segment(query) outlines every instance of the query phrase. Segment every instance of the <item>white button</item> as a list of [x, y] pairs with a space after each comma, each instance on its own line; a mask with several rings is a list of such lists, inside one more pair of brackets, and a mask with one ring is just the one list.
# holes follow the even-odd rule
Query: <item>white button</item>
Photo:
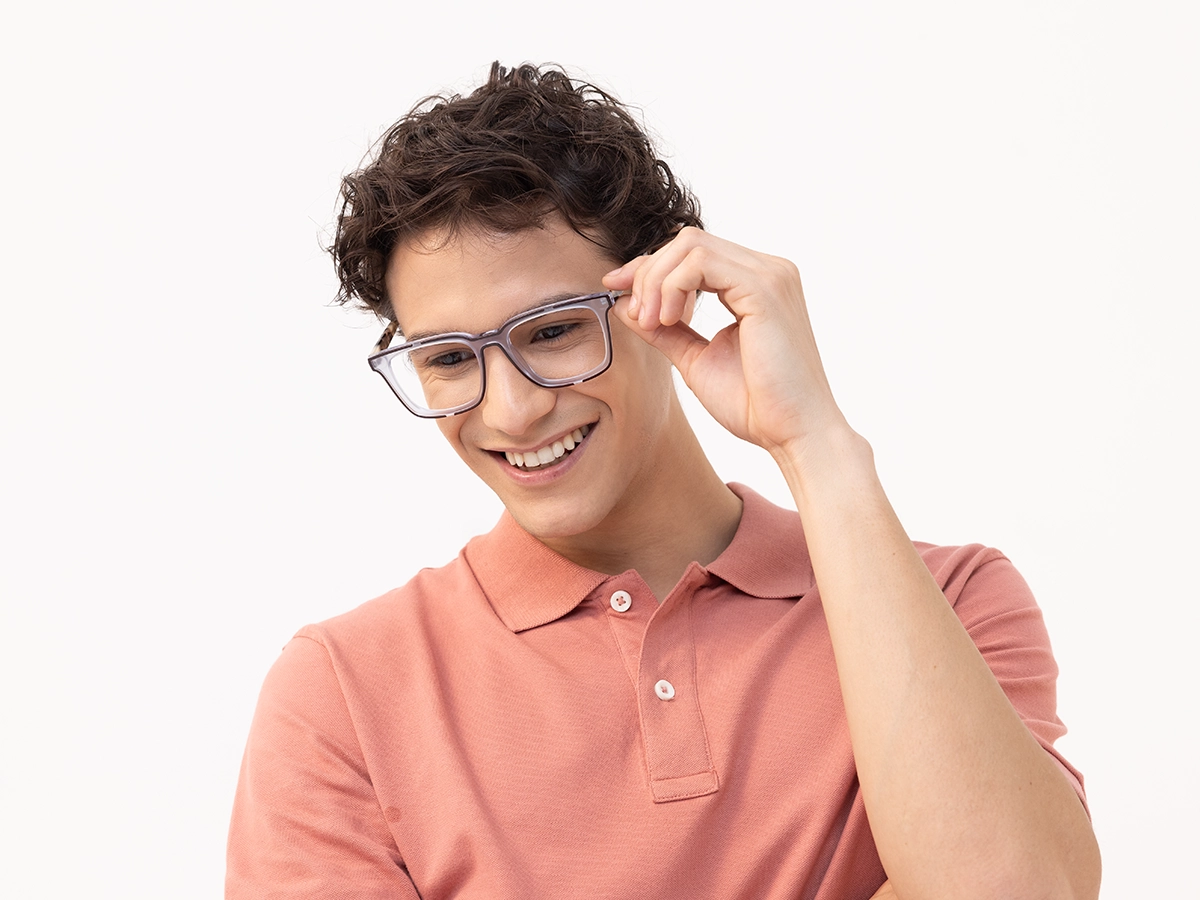
[[668, 701], [674, 698], [675, 694], [675, 690], [672, 684], [668, 681], [664, 679], [655, 683], [655, 693], [661, 700]]
[[632, 601], [631, 595], [623, 590], [618, 590], [610, 597], [610, 604], [613, 610], [620, 612], [625, 612], [630, 608]]

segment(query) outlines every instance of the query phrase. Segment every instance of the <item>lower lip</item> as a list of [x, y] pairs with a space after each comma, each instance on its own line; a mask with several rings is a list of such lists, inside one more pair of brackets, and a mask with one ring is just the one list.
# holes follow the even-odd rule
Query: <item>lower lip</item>
[[498, 463], [513, 480], [524, 486], [536, 486], [549, 483], [567, 474], [577, 463], [579, 458], [586, 449], [598, 423], [591, 425], [587, 436], [568, 454], [559, 462], [549, 467], [530, 470], [514, 466], [507, 461], [502, 453], [497, 456]]

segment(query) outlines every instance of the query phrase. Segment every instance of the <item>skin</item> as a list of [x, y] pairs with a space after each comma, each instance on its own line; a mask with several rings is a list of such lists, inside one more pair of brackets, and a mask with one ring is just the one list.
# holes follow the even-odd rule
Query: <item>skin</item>
[[[729, 544], [740, 520], [741, 504], [709, 465], [680, 407], [667, 359], [634, 334], [619, 315], [612, 313], [613, 365], [601, 376], [571, 388], [545, 389], [527, 380], [496, 347], [485, 350], [486, 394], [478, 408], [436, 421], [446, 439], [469, 468], [493, 490], [524, 529], [567, 558], [594, 570], [614, 575], [635, 568], [658, 598], [664, 598], [693, 559], [708, 564]], [[551, 219], [541, 228], [503, 235], [466, 232], [450, 240], [440, 234], [397, 248], [390, 260], [385, 281], [403, 334], [460, 331], [482, 334], [522, 311], [554, 299], [598, 292], [604, 275], [618, 263], [560, 221]], [[502, 452], [535, 450], [585, 424], [593, 429], [554, 477], [530, 476], [506, 462]]]
[[[1096, 898], [1101, 860], [1085, 811], [1066, 779], [1025, 728], [921, 560], [889, 504], [876, 473], [870, 445], [850, 428], [833, 398], [812, 334], [798, 270], [789, 261], [756, 253], [694, 229], [686, 229], [653, 256], [637, 258], [604, 277], [607, 287], [633, 291], [622, 313], [634, 332], [669, 358], [706, 408], [731, 432], [768, 450], [783, 472], [801, 516], [832, 642], [866, 809], [888, 881], [875, 897], [922, 898]], [[694, 291], [713, 291], [737, 320], [708, 341], [688, 329], [683, 317]]]
[[[518, 312], [556, 297], [608, 289], [633, 291], [612, 310], [614, 365], [603, 376], [571, 388], [548, 390], [529, 383], [495, 348], [486, 352], [487, 394], [476, 410], [437, 422], [458, 455], [495, 492], [525, 529], [570, 560], [611, 575], [635, 568], [659, 598], [665, 596], [691, 561], [710, 562], [730, 543], [740, 515], [740, 502], [719, 482], [683, 416], [669, 379], [671, 364], [724, 428], [770, 451], [787, 480], [802, 519], [832, 641], [863, 795], [879, 854], [889, 878], [875, 898], [1096, 898], [1100, 858], [1086, 813], [1066, 779], [1024, 727], [910, 542], [882, 491], [868, 443], [850, 428], [832, 396], [811, 331], [799, 274], [790, 262], [749, 250], [688, 228], [656, 253], [619, 266], [557, 220], [515, 235], [431, 235], [392, 254], [386, 283], [403, 331], [487, 331]], [[497, 451], [534, 449], [585, 423], [595, 429], [557, 475], [515, 475]], [[708, 341], [685, 324], [696, 292], [713, 291], [737, 320]]]

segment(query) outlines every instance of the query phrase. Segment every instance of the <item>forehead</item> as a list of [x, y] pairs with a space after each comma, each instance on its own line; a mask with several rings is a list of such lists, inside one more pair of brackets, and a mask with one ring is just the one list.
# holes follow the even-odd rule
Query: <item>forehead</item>
[[493, 329], [520, 312], [554, 300], [602, 290], [601, 277], [618, 264], [593, 243], [555, 219], [544, 226], [505, 234], [472, 231], [450, 236], [434, 233], [398, 246], [389, 260], [385, 283], [401, 333], [407, 337], [419, 334], [458, 331], [477, 333]]

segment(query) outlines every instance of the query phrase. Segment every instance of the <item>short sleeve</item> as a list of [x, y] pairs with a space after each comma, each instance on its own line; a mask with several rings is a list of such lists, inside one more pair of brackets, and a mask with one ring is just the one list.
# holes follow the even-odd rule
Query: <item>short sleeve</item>
[[1042, 614], [1027, 583], [1010, 561], [997, 550], [975, 546], [959, 548], [938, 566], [931, 566], [959, 618], [1021, 719], [1035, 738], [1059, 765], [1086, 807], [1082, 776], [1052, 745], [1067, 731], [1056, 712], [1056, 683], [1058, 672]]
[[290, 900], [294, 898], [341, 898], [402, 900], [417, 897], [376, 797], [344, 699], [326, 649], [312, 638], [296, 637], [287, 646], [267, 676], [256, 709], [238, 783], [228, 844], [226, 900]]

